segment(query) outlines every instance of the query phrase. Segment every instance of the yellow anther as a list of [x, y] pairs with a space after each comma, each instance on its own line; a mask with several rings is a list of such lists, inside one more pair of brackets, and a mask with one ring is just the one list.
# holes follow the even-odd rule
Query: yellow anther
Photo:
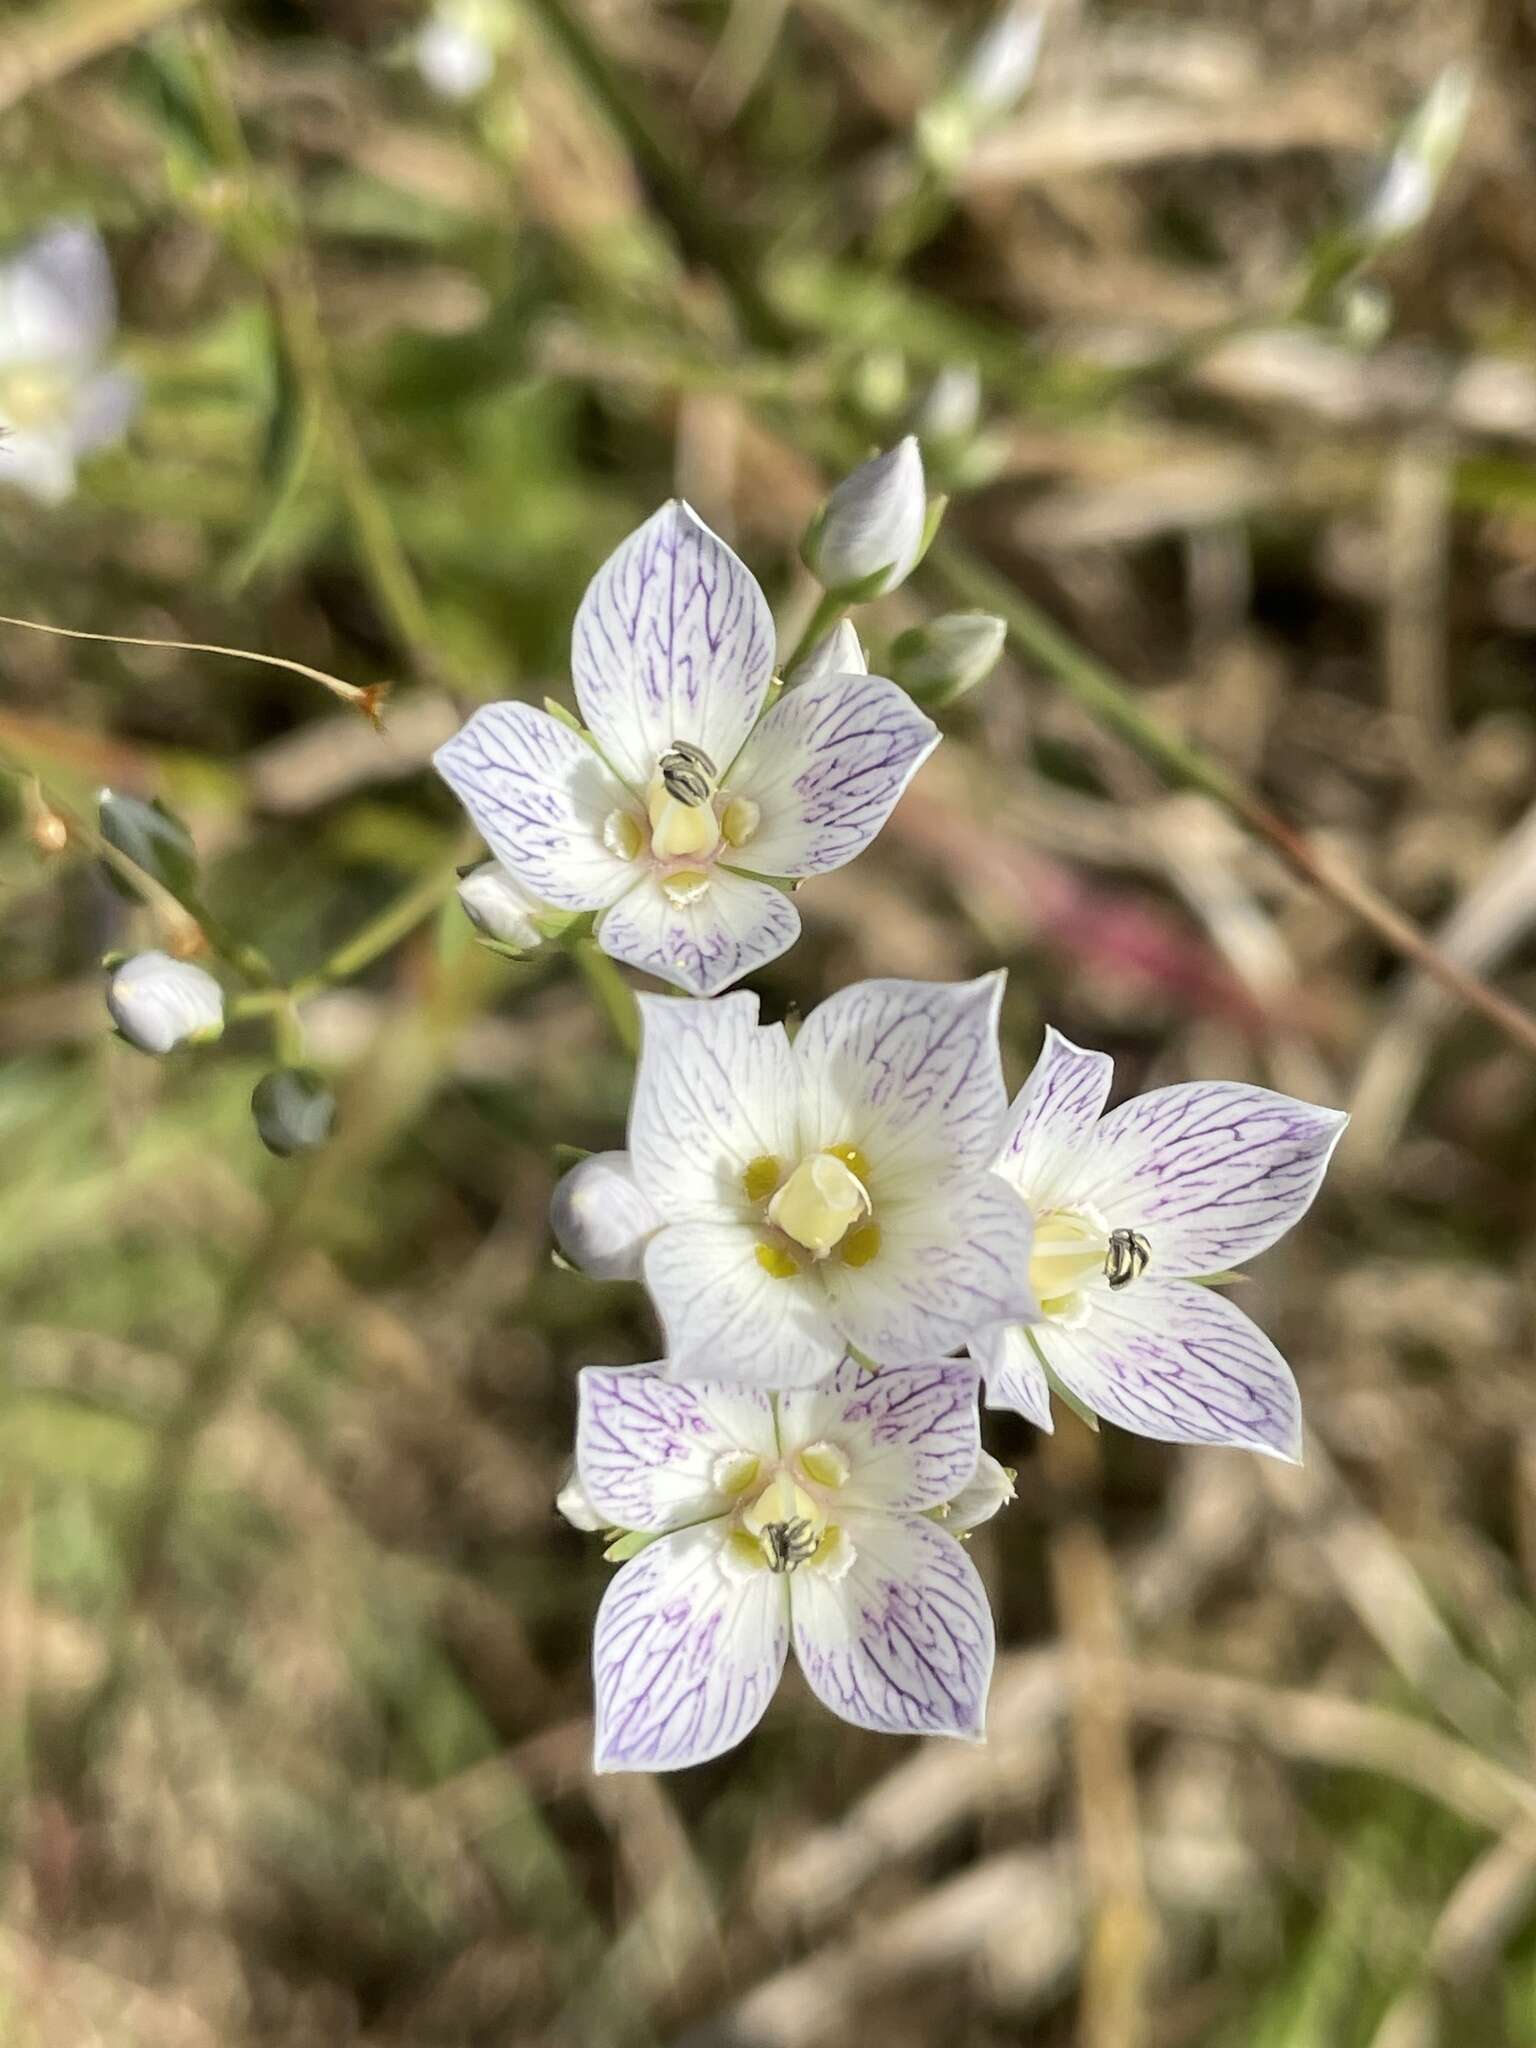
[[880, 1225], [871, 1220], [855, 1226], [846, 1234], [839, 1248], [840, 1257], [846, 1266], [857, 1268], [869, 1265], [879, 1254], [882, 1242]]
[[616, 808], [605, 820], [602, 832], [603, 842], [609, 852], [626, 861], [634, 860], [642, 850], [644, 834], [639, 820], [631, 813]]
[[672, 797], [658, 778], [648, 794], [648, 810], [651, 826], [653, 854], [661, 861], [711, 853], [719, 843], [720, 829], [712, 804], [687, 805]]
[[871, 1168], [866, 1156], [859, 1148], [851, 1144], [838, 1144], [827, 1148], [830, 1154], [843, 1162], [867, 1187], [871, 1174]]
[[696, 902], [706, 894], [709, 887], [710, 877], [706, 872], [699, 870], [685, 870], [675, 872], [663, 878], [662, 887], [669, 898], [677, 905], [684, 906]]
[[722, 835], [732, 847], [739, 848], [745, 845], [756, 832], [761, 820], [761, 809], [757, 803], [748, 798], [734, 798], [726, 805], [720, 821]]
[[755, 1256], [760, 1267], [772, 1277], [782, 1279], [793, 1277], [800, 1272], [801, 1268], [795, 1257], [787, 1248], [767, 1242], [760, 1242], [756, 1247]]
[[749, 1201], [756, 1203], [766, 1201], [777, 1189], [783, 1174], [781, 1162], [773, 1155], [758, 1155], [749, 1162], [742, 1174], [742, 1187]]
[[870, 1213], [870, 1198], [863, 1182], [842, 1159], [824, 1151], [802, 1161], [778, 1190], [769, 1205], [769, 1219], [817, 1258], [824, 1257], [838, 1245], [852, 1226]]
[[843, 1486], [850, 1476], [850, 1464], [846, 1454], [838, 1445], [827, 1441], [818, 1441], [802, 1450], [799, 1457], [800, 1464], [807, 1477], [816, 1483], [827, 1487], [836, 1488]]

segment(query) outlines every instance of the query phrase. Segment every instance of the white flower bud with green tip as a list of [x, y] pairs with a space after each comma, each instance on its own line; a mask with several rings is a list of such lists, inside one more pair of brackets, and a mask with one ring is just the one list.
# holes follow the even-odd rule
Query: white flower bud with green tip
[[954, 91], [968, 105], [978, 125], [991, 123], [1013, 112], [1030, 87], [1038, 65], [1045, 24], [1044, 8], [1017, 0], [1002, 9], [974, 45], [957, 78]]
[[545, 935], [536, 921], [545, 907], [493, 858], [471, 869], [460, 878], [457, 895], [466, 914], [482, 935], [515, 952], [535, 951], [542, 943]]
[[206, 970], [157, 950], [128, 958], [113, 970], [106, 993], [107, 1007], [120, 1035], [140, 1051], [163, 1056], [180, 1046], [209, 1044], [221, 1036], [224, 1024], [224, 998], [219, 983]]
[[612, 1151], [590, 1155], [565, 1174], [555, 1187], [550, 1202], [550, 1224], [563, 1257], [586, 1276], [598, 1280], [626, 1280], [639, 1278], [643, 1253], [662, 1220], [636, 1182], [627, 1153]]
[[950, 1534], [963, 1534], [989, 1520], [1016, 1497], [1016, 1473], [983, 1450], [972, 1479], [938, 1516]]
[[809, 653], [790, 673], [786, 680], [787, 686], [796, 687], [821, 681], [835, 675], [864, 675], [868, 673], [867, 655], [851, 622], [845, 619], [811, 649]]
[[901, 634], [892, 647], [888, 664], [891, 676], [919, 704], [931, 710], [952, 704], [986, 679], [996, 665], [1007, 637], [1005, 621], [984, 612], [951, 613]]
[[1470, 111], [1474, 79], [1470, 66], [1458, 63], [1442, 69], [1402, 131], [1361, 210], [1356, 231], [1372, 244], [1395, 242], [1421, 226], [1431, 210], [1440, 185], [1460, 145]]
[[865, 601], [899, 588], [921, 559], [931, 535], [922, 457], [916, 437], [909, 434], [890, 450], [861, 465], [836, 487], [806, 533], [801, 557], [827, 592], [851, 602]]

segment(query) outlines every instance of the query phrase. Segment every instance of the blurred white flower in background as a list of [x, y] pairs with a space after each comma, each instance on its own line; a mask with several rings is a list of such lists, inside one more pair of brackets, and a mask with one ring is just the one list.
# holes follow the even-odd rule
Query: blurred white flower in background
[[423, 82], [443, 99], [467, 102], [485, 90], [494, 76], [504, 20], [503, 11], [480, 0], [444, 0], [426, 18], [411, 41], [411, 54]]
[[116, 329], [116, 299], [107, 252], [93, 224], [64, 220], [49, 227], [0, 264], [0, 480], [48, 504], [60, 503], [73, 493], [79, 459], [120, 439], [139, 403], [140, 386], [132, 374], [104, 367]]

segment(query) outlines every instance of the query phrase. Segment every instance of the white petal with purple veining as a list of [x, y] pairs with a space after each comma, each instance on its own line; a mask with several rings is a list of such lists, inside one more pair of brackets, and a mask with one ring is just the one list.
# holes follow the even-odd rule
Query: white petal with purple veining
[[731, 857], [735, 865], [765, 875], [801, 877], [841, 868], [874, 839], [915, 772], [940, 740], [939, 730], [895, 684], [877, 677], [836, 673], [790, 691], [768, 712], [747, 742], [730, 779], [730, 791], [759, 805], [762, 820], [746, 845]]
[[1061, 1200], [1093, 1203], [1111, 1228], [1128, 1227], [1145, 1233], [1151, 1245], [1152, 1272], [1161, 1277], [1199, 1276], [1230, 1268], [1272, 1245], [1311, 1205], [1348, 1117], [1266, 1089], [1234, 1082], [1184, 1083], [1152, 1091], [1120, 1106], [1096, 1126], [1077, 1171], [1063, 1186]]
[[679, 739], [702, 747], [722, 774], [729, 768], [761, 711], [772, 672], [775, 642], [772, 618], [761, 590], [745, 565], [683, 502], [674, 499], [625, 540], [591, 580], [573, 627], [572, 672], [581, 713], [614, 768], [640, 792], [649, 784], [662, 752]]
[[677, 905], [651, 874], [602, 917], [597, 937], [608, 954], [700, 997], [713, 995], [789, 949], [800, 933], [800, 917], [787, 895], [773, 885], [716, 867], [711, 870], [707, 889], [693, 902]]
[[1048, 1434], [1053, 1432], [1049, 1381], [1027, 1330], [1016, 1324], [989, 1327], [970, 1338], [969, 1353], [985, 1375], [985, 1401], [988, 1408], [1014, 1411]]
[[593, 1660], [596, 1715], [595, 1767], [599, 1772], [623, 1769], [666, 1770], [704, 1762], [740, 1742], [760, 1720], [781, 1675], [788, 1643], [785, 1578], [763, 1571], [743, 1581], [729, 1581], [720, 1569], [721, 1525], [716, 1522], [662, 1536], [621, 1569], [608, 1589], [597, 1616]]
[[1057, 1189], [1066, 1175], [1079, 1172], [1082, 1150], [1102, 1113], [1112, 1084], [1114, 1063], [1108, 1055], [1080, 1048], [1049, 1025], [1035, 1066], [1009, 1110], [1006, 1139], [995, 1169], [1030, 1201], [1038, 1214], [1055, 1205]]
[[816, 1383], [833, 1371], [845, 1347], [815, 1274], [779, 1278], [766, 1272], [756, 1259], [759, 1232], [745, 1223], [692, 1221], [669, 1227], [652, 1240], [644, 1259], [644, 1279], [664, 1328], [667, 1371], [678, 1379], [729, 1379], [763, 1387], [792, 1387]]
[[1080, 1327], [1045, 1324], [1033, 1332], [1051, 1369], [1064, 1387], [1098, 1415], [1128, 1430], [1164, 1441], [1235, 1446], [1297, 1462], [1302, 1454], [1300, 1397], [1288, 1365], [1265, 1334], [1217, 1290], [1182, 1280], [1157, 1281], [1149, 1275], [1121, 1293], [1095, 1292], [1091, 1317]]
[[741, 1177], [749, 1162], [766, 1155], [789, 1160], [798, 1142], [795, 1099], [796, 1073], [783, 1026], [759, 1026], [758, 997], [742, 991], [706, 1003], [658, 996], [640, 996], [641, 1046], [629, 1116], [629, 1151], [636, 1180], [662, 1218], [669, 1222], [695, 1217], [712, 1221], [750, 1213]]
[[821, 1441], [835, 1444], [847, 1457], [851, 1475], [836, 1496], [835, 1515], [858, 1508], [917, 1514], [951, 1499], [973, 1479], [980, 1451], [977, 1374], [968, 1361], [950, 1360], [870, 1371], [845, 1358], [832, 1378], [815, 1388], [786, 1393], [779, 1400], [780, 1441], [786, 1453]]
[[995, 1653], [992, 1617], [979, 1575], [960, 1543], [932, 1523], [918, 1518], [852, 1515], [845, 1526], [857, 1552], [850, 1570], [837, 1580], [808, 1568], [794, 1575], [791, 1600], [795, 1652], [811, 1688], [831, 1710], [855, 1724], [880, 1732], [982, 1737], [986, 1697]]
[[540, 900], [565, 911], [603, 908], [636, 884], [637, 869], [609, 852], [603, 842], [602, 827], [609, 814], [629, 800], [591, 746], [577, 733], [545, 712], [510, 700], [482, 707], [434, 756], [435, 765], [499, 860]]
[[613, 1526], [630, 1530], [663, 1530], [725, 1512], [731, 1497], [719, 1486], [722, 1459], [743, 1451], [771, 1461], [776, 1454], [773, 1408], [765, 1394], [734, 1384], [670, 1381], [659, 1364], [621, 1368], [585, 1368], [578, 1376], [577, 1472], [589, 1502]]
[[793, 1044], [802, 1081], [802, 1128], [806, 1148], [850, 1143], [864, 1153], [874, 1169], [870, 1187], [877, 1206], [908, 1194], [931, 1200], [936, 1187], [968, 1169], [991, 1165], [1000, 1142], [1007, 1100], [998, 1041], [998, 1017], [1005, 977], [1000, 971], [969, 983], [951, 984], [892, 979], [864, 981], [829, 998], [812, 1013]]
[[967, 1344], [977, 1330], [1036, 1313], [1028, 1272], [1034, 1226], [1024, 1201], [993, 1175], [983, 1174], [951, 1186], [938, 1201], [876, 1204], [881, 1241], [878, 1257], [858, 1268], [828, 1258], [819, 1269], [836, 1318], [850, 1344], [884, 1367], [940, 1356]]

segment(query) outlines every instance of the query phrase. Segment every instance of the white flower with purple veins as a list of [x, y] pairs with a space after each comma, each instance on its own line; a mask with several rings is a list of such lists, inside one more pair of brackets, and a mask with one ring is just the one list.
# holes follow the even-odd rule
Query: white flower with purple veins
[[871, 841], [940, 735], [893, 682], [862, 674], [827, 673], [785, 694], [765, 713], [774, 664], [774, 626], [763, 594], [744, 563], [683, 504], [673, 500], [626, 540], [592, 580], [575, 618], [571, 663], [584, 730], [522, 702], [502, 702], [481, 709], [436, 755], [437, 766], [502, 864], [531, 895], [561, 911], [597, 913], [597, 940], [607, 953], [699, 996], [712, 995], [790, 948], [800, 929], [799, 915], [778, 881], [799, 879], [844, 866]]
[[73, 492], [78, 459], [120, 439], [139, 401], [139, 384], [132, 375], [103, 367], [116, 326], [115, 293], [106, 250], [94, 227], [84, 222], [59, 222], [0, 264], [0, 486], [10, 485], [45, 503], [60, 503]]
[[[1028, 1208], [988, 1170], [1003, 1132], [1007, 1101], [996, 1034], [1002, 974], [964, 985], [885, 980], [860, 983], [823, 1002], [791, 1041], [782, 1025], [759, 1026], [757, 996], [741, 992], [710, 1003], [642, 996], [642, 1042], [629, 1123], [628, 1179], [583, 1181], [584, 1229], [593, 1241], [630, 1246], [664, 1327], [668, 1372], [677, 1379], [739, 1380], [770, 1388], [814, 1384], [852, 1348], [883, 1368], [957, 1351], [977, 1330], [1030, 1311]], [[608, 1229], [594, 1209], [610, 1200], [616, 1212]], [[557, 1226], [572, 1207], [556, 1189]]]
[[624, 1564], [604, 1597], [595, 1629], [596, 1769], [664, 1770], [702, 1762], [734, 1746], [756, 1726], [777, 1686], [791, 1641], [811, 1690], [843, 1719], [880, 1732], [980, 1738], [994, 1651], [993, 1623], [980, 1577], [959, 1541], [929, 1517], [971, 1484], [979, 1456], [974, 1372], [964, 1362], [922, 1363], [870, 1374], [848, 1360], [819, 1387], [772, 1396], [735, 1385], [671, 1382], [657, 1366], [582, 1371], [576, 1470], [584, 1504], [612, 1526], [655, 1536]]
[[972, 1340], [971, 1352], [986, 1374], [988, 1405], [1016, 1410], [1049, 1431], [1052, 1384], [1078, 1405], [1128, 1430], [1166, 1441], [1230, 1445], [1296, 1461], [1301, 1445], [1300, 1402], [1290, 1368], [1267, 1337], [1221, 1293], [1199, 1281], [1223, 1274], [1275, 1243], [1310, 1207], [1348, 1117], [1262, 1088], [1226, 1082], [1180, 1084], [1151, 1091], [1102, 1116], [1112, 1079], [1113, 1061], [1048, 1030], [1041, 1058], [1014, 1104], [996, 1173], [1029, 1203], [1036, 1224], [1029, 1274], [1038, 1303], [1028, 1326], [991, 1330]]

